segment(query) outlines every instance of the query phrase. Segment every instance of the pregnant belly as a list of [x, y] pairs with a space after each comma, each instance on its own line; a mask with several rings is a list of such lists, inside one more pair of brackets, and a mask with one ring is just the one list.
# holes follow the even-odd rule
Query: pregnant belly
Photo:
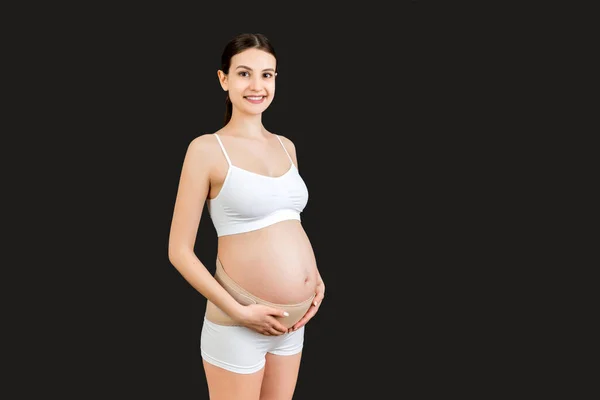
[[267, 301], [280, 304], [292, 304], [301, 302], [314, 295], [316, 284], [316, 262], [313, 250], [304, 230], [299, 221], [292, 220], [278, 223], [262, 229], [241, 234], [219, 237], [218, 256], [225, 271], [234, 281], [246, 290], [258, 297]]

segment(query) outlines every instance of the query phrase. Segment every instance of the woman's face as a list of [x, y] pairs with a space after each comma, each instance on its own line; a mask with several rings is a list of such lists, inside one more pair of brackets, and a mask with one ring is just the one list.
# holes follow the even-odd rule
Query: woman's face
[[232, 57], [229, 72], [226, 76], [221, 70], [218, 73], [222, 87], [229, 92], [229, 97], [236, 112], [240, 112], [249, 115], [254, 115], [259, 114], [266, 110], [273, 100], [275, 92], [275, 79], [276, 59], [272, 54], [258, 49], [248, 49]]

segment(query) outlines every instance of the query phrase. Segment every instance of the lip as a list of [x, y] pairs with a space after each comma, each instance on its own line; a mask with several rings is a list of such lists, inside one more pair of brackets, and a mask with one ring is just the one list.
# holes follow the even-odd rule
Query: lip
[[[244, 96], [245, 100], [253, 104], [259, 104], [263, 102], [265, 100], [266, 96]], [[262, 97], [258, 100], [256, 100], [248, 98], [249, 97]]]

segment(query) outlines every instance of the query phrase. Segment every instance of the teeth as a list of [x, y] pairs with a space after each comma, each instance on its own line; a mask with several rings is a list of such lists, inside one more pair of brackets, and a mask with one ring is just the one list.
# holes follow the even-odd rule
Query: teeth
[[263, 98], [263, 96], [255, 97], [247, 96], [248, 99], [255, 100], [259, 100]]

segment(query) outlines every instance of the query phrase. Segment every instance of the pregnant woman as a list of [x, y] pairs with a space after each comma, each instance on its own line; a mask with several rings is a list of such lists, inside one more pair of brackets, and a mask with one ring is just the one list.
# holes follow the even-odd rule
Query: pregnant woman
[[[277, 64], [275, 49], [263, 34], [239, 34], [227, 44], [222, 54], [221, 69], [217, 71], [220, 85], [227, 94], [224, 126], [216, 132], [200, 135], [191, 141], [184, 158], [169, 237], [169, 260], [181, 274], [207, 301], [200, 342], [202, 359], [211, 400], [230, 399], [243, 400], [292, 399], [299, 371], [306, 323], [316, 314], [325, 295], [325, 285], [319, 273], [311, 244], [301, 223], [300, 215], [308, 201], [308, 189], [299, 172], [295, 146], [286, 136], [268, 132], [262, 124], [262, 115], [274, 99]], [[218, 237], [215, 274], [211, 274], [194, 253], [197, 232], [205, 202]]]

